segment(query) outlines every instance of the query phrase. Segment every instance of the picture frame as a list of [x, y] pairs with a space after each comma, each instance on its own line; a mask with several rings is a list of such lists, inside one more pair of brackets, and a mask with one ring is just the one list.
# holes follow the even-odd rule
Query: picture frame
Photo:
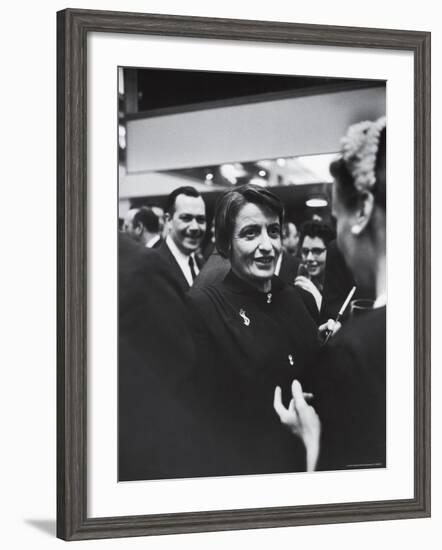
[[[57, 276], [57, 537], [72, 540], [290, 526], [425, 517], [430, 515], [430, 166], [430, 33], [424, 32], [192, 17], [69, 9], [57, 13], [57, 247], [58, 251]], [[88, 192], [87, 102], [88, 92], [88, 54], [87, 41], [89, 33], [123, 33], [127, 35], [146, 35], [244, 41], [277, 44], [297, 44], [404, 51], [412, 52], [414, 63], [414, 218], [415, 226], [414, 259], [414, 498], [313, 505], [283, 506], [140, 515], [89, 517], [87, 512], [88, 478], [87, 448], [88, 422], [87, 400], [88, 392], [88, 230], [87, 224]]]

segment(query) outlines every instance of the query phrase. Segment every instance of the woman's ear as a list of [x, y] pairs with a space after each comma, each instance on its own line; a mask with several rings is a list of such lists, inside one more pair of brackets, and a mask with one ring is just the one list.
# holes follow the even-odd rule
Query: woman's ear
[[353, 223], [351, 227], [351, 233], [356, 236], [362, 233], [365, 229], [369, 223], [372, 216], [373, 211], [374, 207], [374, 197], [372, 193], [368, 191], [366, 191], [361, 195], [358, 206], [354, 214]]

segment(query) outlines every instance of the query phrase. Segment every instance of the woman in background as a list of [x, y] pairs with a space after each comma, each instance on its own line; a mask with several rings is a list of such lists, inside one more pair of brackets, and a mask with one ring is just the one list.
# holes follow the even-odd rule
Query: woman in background
[[328, 245], [334, 238], [334, 232], [328, 225], [323, 222], [315, 220], [310, 220], [303, 223], [300, 232], [300, 249], [301, 265], [294, 283], [297, 286], [312, 294], [314, 298], [319, 312], [321, 311], [325, 270], [328, 253]]
[[303, 385], [314, 393], [314, 407], [306, 404], [300, 384], [296, 380], [292, 386], [292, 399], [287, 409], [282, 403], [280, 387], [275, 390], [274, 407], [282, 423], [303, 441], [307, 451], [307, 469], [332, 469], [386, 467], [386, 128], [385, 117], [373, 122], [363, 122], [350, 127], [344, 139], [340, 158], [331, 164], [330, 171], [334, 178], [333, 191], [333, 212], [337, 222], [337, 243], [358, 285], [373, 289], [376, 297], [374, 308], [357, 318], [352, 319], [322, 348], [316, 366], [312, 368], [309, 382]]

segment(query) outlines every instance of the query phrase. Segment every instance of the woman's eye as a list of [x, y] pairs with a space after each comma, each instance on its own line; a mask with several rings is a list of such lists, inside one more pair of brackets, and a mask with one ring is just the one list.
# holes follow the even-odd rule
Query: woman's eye
[[269, 235], [273, 238], [278, 238], [280, 236], [280, 232], [279, 227], [269, 228]]

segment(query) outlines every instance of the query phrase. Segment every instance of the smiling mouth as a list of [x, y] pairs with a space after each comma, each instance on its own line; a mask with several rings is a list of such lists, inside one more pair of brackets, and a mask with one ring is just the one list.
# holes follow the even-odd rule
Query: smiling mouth
[[307, 266], [307, 269], [309, 273], [316, 273], [314, 272], [318, 271], [318, 266], [314, 265], [309, 265], [311, 266]]
[[272, 265], [274, 262], [274, 257], [267, 257], [263, 258], [256, 258], [255, 261], [258, 265], [267, 266]]

